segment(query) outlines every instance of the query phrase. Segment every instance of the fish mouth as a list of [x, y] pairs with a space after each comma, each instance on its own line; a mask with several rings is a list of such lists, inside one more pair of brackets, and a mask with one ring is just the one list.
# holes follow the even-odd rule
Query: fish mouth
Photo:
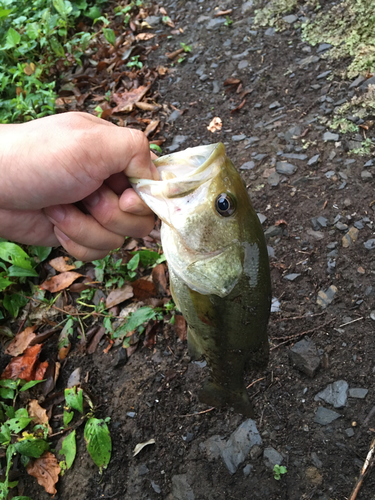
[[186, 150], [161, 157], [155, 160], [154, 163], [160, 176], [160, 180], [156, 180], [132, 178], [129, 179], [136, 191], [142, 196], [143, 192], [159, 198], [170, 199], [182, 197], [186, 196], [193, 192], [204, 183], [212, 179], [216, 174], [225, 158], [225, 146], [221, 143], [216, 144], [200, 146], [186, 149]]

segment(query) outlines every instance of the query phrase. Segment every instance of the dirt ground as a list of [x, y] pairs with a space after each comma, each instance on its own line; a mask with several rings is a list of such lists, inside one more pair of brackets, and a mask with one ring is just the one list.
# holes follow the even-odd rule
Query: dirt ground
[[[300, 60], [317, 54], [317, 49], [301, 41], [300, 30], [292, 27], [281, 34], [252, 26], [253, 8], [238, 0], [222, 1], [219, 8], [233, 8], [231, 26], [224, 25], [225, 17], [214, 18], [215, 4], [209, 1], [164, 1], [164, 6], [183, 32], [177, 40], [193, 46], [184, 63], [175, 65], [172, 72], [157, 83], [160, 103], [170, 103], [183, 113], [171, 118], [162, 134], [167, 138], [163, 151], [180, 140], [175, 150], [222, 141], [229, 156], [241, 172], [256, 210], [265, 217], [263, 224], [271, 251], [272, 295], [280, 302], [279, 310], [271, 314], [269, 329], [271, 354], [267, 370], [247, 375], [250, 396], [256, 411], [255, 423], [263, 443], [248, 453], [232, 475], [220, 456], [208, 452], [204, 443], [215, 434], [227, 439], [246, 419], [230, 410], [210, 410], [196, 398], [207, 371], [189, 359], [186, 344], [179, 340], [171, 327], [159, 333], [155, 349], [141, 348], [121, 367], [115, 366], [117, 351], [99, 349], [92, 355], [83, 355], [74, 349], [68, 358], [59, 383], [62, 389], [69, 374], [79, 365], [88, 376], [87, 387], [99, 407], [98, 416], [111, 416], [110, 430], [113, 440], [112, 460], [102, 476], [86, 452], [82, 430], [78, 431], [78, 459], [59, 482], [56, 500], [136, 499], [201, 500], [257, 499], [268, 500], [342, 500], [350, 497], [375, 433], [374, 397], [375, 355], [374, 345], [375, 311], [374, 251], [364, 245], [374, 234], [374, 173], [375, 163], [364, 168], [370, 157], [348, 154], [347, 141], [357, 139], [355, 134], [326, 141], [322, 137], [328, 130], [318, 118], [329, 115], [335, 104], [362, 92], [337, 76], [327, 80], [326, 71], [340, 69], [322, 58], [302, 67]], [[314, 341], [321, 364], [312, 378], [292, 364], [289, 354], [293, 344], [305, 338]], [[328, 384], [344, 379], [350, 388], [369, 389], [364, 399], [350, 397], [341, 409], [313, 398]], [[277, 481], [263, 453], [270, 446], [280, 454], [288, 472]], [[165, 53], [178, 49], [167, 37], [159, 37], [159, 48], [149, 56], [156, 66], [166, 62]], [[371, 471], [362, 485], [358, 500], [375, 499], [375, 471]], [[319, 406], [336, 411], [340, 417], [326, 425], [314, 422]], [[25, 494], [39, 500], [50, 497], [25, 476]], [[333, 302], [323, 309], [317, 302], [318, 292], [336, 286]], [[276, 176], [274, 169], [281, 160], [294, 165], [294, 173]], [[227, 78], [239, 78], [243, 85], [239, 93], [222, 85]], [[206, 129], [213, 117], [221, 117], [222, 130], [213, 133]], [[349, 229], [357, 227], [358, 233], [346, 248], [341, 241]], [[153, 438], [155, 442], [133, 457], [134, 446]], [[297, 17], [312, 14], [302, 8], [293, 12]], [[168, 29], [160, 23], [155, 30], [168, 35]], [[241, 109], [233, 110], [246, 99]]]

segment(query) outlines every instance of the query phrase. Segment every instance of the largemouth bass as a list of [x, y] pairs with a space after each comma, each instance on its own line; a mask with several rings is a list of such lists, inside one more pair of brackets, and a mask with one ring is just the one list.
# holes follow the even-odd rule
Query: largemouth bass
[[194, 359], [205, 358], [210, 369], [210, 376], [199, 393], [199, 401], [217, 407], [232, 406], [234, 410], [252, 418], [253, 410], [244, 383], [244, 370], [264, 367], [268, 360], [267, 324], [270, 310], [271, 294], [270, 276], [267, 249], [262, 228], [239, 174], [225, 153], [224, 144], [219, 144], [195, 147], [159, 158], [154, 162], [160, 175], [160, 180], [131, 179], [132, 185], [144, 201], [162, 220], [161, 237], [170, 275], [171, 292], [177, 307], [183, 313], [188, 325], [188, 343], [189, 355]]

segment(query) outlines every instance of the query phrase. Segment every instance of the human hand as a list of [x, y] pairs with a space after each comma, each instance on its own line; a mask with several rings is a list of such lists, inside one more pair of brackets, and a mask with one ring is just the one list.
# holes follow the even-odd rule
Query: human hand
[[141, 237], [146, 235], [153, 229], [154, 215], [138, 196], [131, 187], [127, 177], [158, 178], [156, 170], [152, 162], [147, 138], [142, 132], [132, 129], [119, 127], [86, 113], [71, 112], [38, 119], [27, 123], [15, 125], [0, 125], [0, 237], [21, 243], [45, 246], [61, 245], [78, 260], [94, 260], [104, 257], [110, 250], [122, 246], [125, 236]]

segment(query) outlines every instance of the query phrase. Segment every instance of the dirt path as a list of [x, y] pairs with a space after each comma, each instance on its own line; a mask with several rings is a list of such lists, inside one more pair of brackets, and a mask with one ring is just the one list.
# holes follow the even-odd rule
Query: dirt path
[[[251, 2], [223, 1], [219, 10], [233, 9], [228, 27], [225, 16], [215, 17], [214, 4], [207, 0], [187, 2], [166, 0], [163, 6], [184, 32], [178, 37], [160, 39], [160, 47], [149, 56], [149, 66], [166, 64], [165, 53], [180, 49], [179, 41], [193, 47], [182, 65], [176, 62], [169, 75], [159, 82], [159, 102], [171, 103], [177, 109], [168, 117], [162, 133], [167, 139], [162, 152], [222, 141], [230, 158], [242, 173], [257, 212], [261, 213], [271, 253], [273, 296], [277, 299], [270, 323], [271, 358], [268, 368], [247, 381], [256, 412], [255, 424], [230, 411], [209, 410], [197, 401], [197, 391], [207, 372], [198, 364], [189, 362], [185, 347], [171, 330], [160, 333], [155, 350], [139, 349], [123, 367], [116, 366], [116, 350], [104, 355], [102, 351], [83, 357], [73, 352], [63, 370], [68, 374], [78, 366], [89, 373], [88, 384], [104, 416], [110, 416], [114, 455], [102, 477], [86, 453], [81, 432], [78, 444], [79, 459], [60, 481], [56, 500], [132, 499], [220, 500], [260, 499], [321, 500], [349, 498], [374, 435], [374, 330], [375, 324], [374, 245], [374, 189], [373, 178], [375, 163], [368, 157], [347, 154], [348, 142], [362, 140], [354, 133], [347, 137], [333, 135], [319, 117], [329, 117], [334, 107], [364, 91], [329, 73], [337, 68], [320, 57], [324, 54], [300, 41], [300, 30], [292, 25], [310, 12], [296, 10], [297, 17], [281, 35], [270, 28], [253, 27]], [[374, 499], [375, 475], [370, 473], [357, 497], [361, 500]], [[336, 398], [316, 399], [315, 395], [336, 381], [346, 381], [334, 386]], [[133, 458], [135, 444], [154, 438], [155, 442]], [[291, 358], [291, 347], [304, 338], [309, 350], [297, 353]], [[286, 465], [287, 473], [275, 481], [272, 468], [275, 463]], [[206, 128], [215, 116], [222, 120], [222, 130], [212, 133]], [[35, 499], [45, 500], [49, 496], [36, 487], [26, 494]], [[171, 30], [154, 19], [155, 31], [168, 35]], [[237, 447], [231, 435], [244, 423]], [[323, 308], [316, 299], [329, 288], [319, 297], [328, 304]], [[312, 376], [295, 367], [296, 362]], [[222, 85], [231, 77], [233, 85]]]

